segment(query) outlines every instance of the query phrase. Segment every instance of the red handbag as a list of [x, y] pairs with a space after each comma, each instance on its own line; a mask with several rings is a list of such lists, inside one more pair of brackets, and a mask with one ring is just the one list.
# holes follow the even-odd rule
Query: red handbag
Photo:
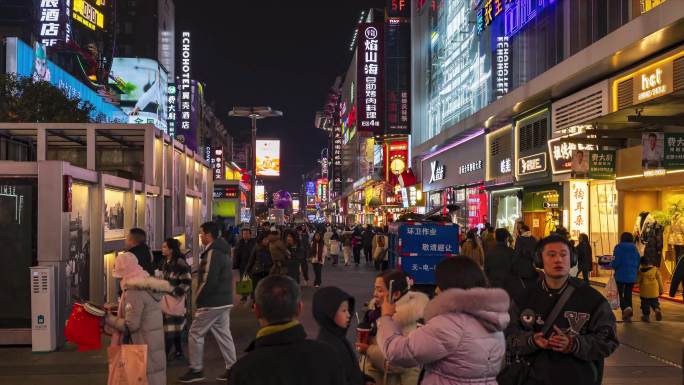
[[64, 332], [66, 340], [77, 345], [77, 351], [97, 350], [101, 349], [101, 317], [88, 313], [83, 305], [79, 303], [74, 303], [71, 313], [66, 323]]

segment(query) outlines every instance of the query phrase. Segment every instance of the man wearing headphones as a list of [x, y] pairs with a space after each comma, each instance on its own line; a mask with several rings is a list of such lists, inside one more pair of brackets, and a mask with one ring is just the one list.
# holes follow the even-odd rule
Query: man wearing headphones
[[[597, 291], [583, 281], [570, 276], [570, 270], [577, 262], [573, 247], [566, 238], [556, 235], [552, 235], [541, 240], [537, 247], [535, 258], [536, 267], [543, 270], [545, 276], [535, 285], [528, 286], [525, 293], [517, 298], [511, 305], [511, 321], [506, 332], [509, 357], [517, 357], [530, 365], [521, 372], [527, 379], [521, 383], [528, 385], [538, 384], [551, 385], [602, 384], [603, 360], [614, 352], [619, 344], [616, 335], [616, 320], [606, 299]], [[501, 375], [520, 374], [519, 370], [504, 370]]]

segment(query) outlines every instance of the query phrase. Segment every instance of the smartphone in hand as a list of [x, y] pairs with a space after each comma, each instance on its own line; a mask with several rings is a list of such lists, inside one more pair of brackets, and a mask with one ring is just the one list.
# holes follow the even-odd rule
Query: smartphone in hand
[[393, 291], [393, 286], [394, 280], [390, 280], [389, 285], [389, 291], [388, 298], [389, 304], [394, 304]]

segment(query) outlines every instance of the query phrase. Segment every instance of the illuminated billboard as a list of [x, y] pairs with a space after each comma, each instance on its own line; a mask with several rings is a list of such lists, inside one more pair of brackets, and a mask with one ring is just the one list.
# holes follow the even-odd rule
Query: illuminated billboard
[[280, 140], [256, 140], [256, 176], [280, 176]]
[[73, 0], [73, 20], [77, 21], [92, 30], [100, 29], [104, 29], [104, 16], [102, 12], [94, 6], [99, 6], [105, 2], [98, 0], [95, 5], [85, 0]]
[[128, 58], [114, 57], [110, 75], [110, 85], [119, 95], [121, 108], [128, 116], [128, 123], [142, 124], [147, 123], [153, 124], [165, 132], [167, 128], [166, 121], [168, 75], [156, 60], [137, 58]]
[[265, 189], [264, 185], [256, 185], [255, 188], [255, 202], [258, 203], [264, 203], [265, 201]]
[[108, 102], [96, 92], [51, 61], [47, 59], [45, 45], [38, 43], [32, 48], [21, 40], [12, 37], [5, 39], [7, 55], [5, 71], [23, 77], [31, 77], [37, 81], [46, 81], [61, 89], [67, 96], [89, 102], [93, 105], [94, 109], [91, 115], [92, 118], [103, 117], [105, 122], [112, 123], [126, 123], [126, 116], [120, 108]]
[[293, 199], [292, 202], [292, 207], [293, 213], [296, 213], [300, 211], [300, 203], [299, 199]]

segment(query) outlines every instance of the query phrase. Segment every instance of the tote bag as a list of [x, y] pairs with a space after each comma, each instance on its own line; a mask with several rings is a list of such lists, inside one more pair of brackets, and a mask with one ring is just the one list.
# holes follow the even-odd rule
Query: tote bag
[[147, 345], [120, 345], [108, 347], [108, 385], [148, 385], [146, 370], [147, 366]]
[[613, 274], [609, 280], [606, 285], [605, 290], [606, 299], [607, 299], [612, 309], [615, 310], [620, 308], [620, 303], [619, 294], [616, 281]]
[[170, 316], [174, 316], [178, 317], [185, 316], [186, 312], [186, 307], [185, 305], [186, 299], [185, 295], [179, 297], [175, 297], [168, 294], [163, 296], [160, 303], [161, 309], [163, 313]]
[[236, 281], [236, 293], [240, 295], [247, 295], [251, 294], [253, 290], [253, 286], [252, 281], [251, 279], [247, 277], [243, 277], [240, 281]]

